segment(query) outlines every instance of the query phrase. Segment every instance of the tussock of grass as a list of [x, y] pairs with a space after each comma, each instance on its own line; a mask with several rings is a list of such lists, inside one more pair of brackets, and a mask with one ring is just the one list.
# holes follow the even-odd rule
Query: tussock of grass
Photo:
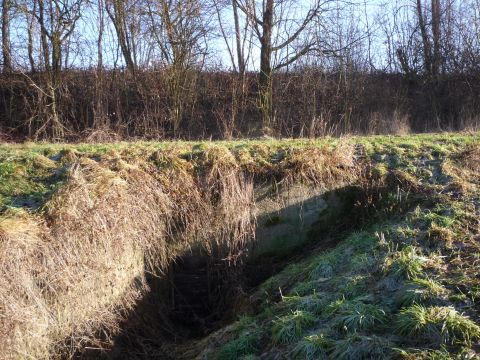
[[407, 246], [399, 252], [394, 254], [394, 259], [388, 266], [388, 270], [391, 275], [398, 277], [405, 278], [411, 280], [419, 277], [422, 273], [426, 259], [418, 254], [419, 250], [412, 246]]
[[383, 309], [377, 305], [365, 303], [360, 299], [355, 300], [342, 300], [332, 303], [327, 309], [326, 313], [334, 315], [334, 322], [339, 328], [354, 332], [373, 328], [375, 326], [380, 325], [385, 323], [387, 319], [387, 315]]
[[340, 278], [337, 280], [342, 282], [339, 286], [339, 289], [342, 293], [345, 298], [350, 299], [355, 298], [364, 294], [368, 287], [367, 280], [368, 282], [368, 277], [363, 275], [355, 275], [344, 278]]
[[467, 147], [467, 149], [463, 150], [458, 156], [461, 163], [461, 164], [465, 166], [471, 170], [478, 172], [480, 172], [480, 146], [477, 142], [477, 144], [473, 144]]
[[282, 303], [286, 304], [290, 309], [294, 310], [298, 310], [305, 311], [309, 313], [318, 314], [322, 313], [328, 301], [328, 294], [320, 293], [314, 293], [309, 295], [303, 296], [296, 295], [290, 296], [282, 296]]
[[412, 341], [427, 340], [434, 344], [460, 344], [469, 345], [472, 341], [480, 339], [480, 326], [476, 324], [468, 318], [458, 313], [454, 308], [448, 307], [425, 307], [421, 305], [415, 304], [410, 307], [402, 310], [398, 316], [396, 329], [398, 333], [409, 338]]
[[305, 337], [296, 345], [291, 354], [294, 359], [311, 360], [315, 360], [328, 359], [328, 353], [332, 351], [334, 347], [335, 342], [333, 340], [329, 339], [323, 334], [313, 335]]
[[240, 324], [239, 331], [236, 339], [223, 346], [217, 354], [216, 359], [219, 360], [231, 360], [242, 359], [255, 358], [255, 353], [258, 349], [262, 336], [261, 328], [254, 322], [253, 322], [248, 319], [244, 319]]
[[449, 248], [452, 247], [455, 235], [453, 231], [449, 228], [440, 226], [434, 223], [433, 223], [428, 231], [427, 240], [427, 244], [432, 247], [445, 247]]
[[327, 261], [318, 264], [316, 267], [310, 274], [311, 279], [315, 280], [316, 279], [330, 278], [332, 277], [334, 272], [333, 267], [331, 263]]
[[421, 304], [427, 302], [432, 302], [447, 293], [447, 289], [442, 285], [436, 281], [432, 279], [415, 279], [407, 284], [398, 301], [399, 305], [403, 307], [413, 305], [414, 303]]
[[344, 339], [336, 341], [335, 344], [334, 350], [331, 354], [331, 359], [348, 360], [354, 360], [359, 359], [370, 360], [382, 360], [391, 358], [392, 350], [392, 343], [383, 337], [375, 336], [364, 336], [356, 334], [351, 334]]
[[307, 147], [300, 149], [293, 149], [287, 154], [281, 156], [278, 163], [278, 170], [280, 177], [288, 183], [302, 182], [324, 188], [336, 182], [344, 182], [355, 179], [358, 175], [358, 171], [354, 162], [354, 147], [346, 143], [341, 143], [331, 151], [325, 148], [320, 148], [315, 146]]
[[312, 326], [316, 320], [315, 316], [311, 313], [304, 311], [297, 310], [288, 315], [279, 318], [274, 320], [274, 324], [272, 328], [272, 339], [273, 343], [278, 344], [286, 344], [294, 342], [300, 339], [306, 330]]
[[468, 359], [474, 359], [476, 358], [474, 353], [467, 349], [461, 349], [458, 354], [453, 353], [443, 346], [442, 345], [441, 349], [433, 350], [424, 350], [422, 351], [417, 349], [407, 350], [397, 350], [399, 358], [405, 360], [450, 360], [455, 359], [459, 360]]

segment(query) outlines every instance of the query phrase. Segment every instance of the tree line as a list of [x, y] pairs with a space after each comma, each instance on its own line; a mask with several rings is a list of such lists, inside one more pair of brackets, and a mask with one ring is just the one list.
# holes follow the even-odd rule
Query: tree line
[[0, 139], [93, 140], [138, 137], [157, 139], [164, 138], [225, 138], [266, 135], [288, 137], [335, 135], [350, 133], [398, 133], [412, 131], [475, 129], [480, 123], [478, 115], [480, 108], [480, 0], [405, 0], [389, 1], [369, 0], [48, 0], [2, 0], [2, 47], [0, 86]]

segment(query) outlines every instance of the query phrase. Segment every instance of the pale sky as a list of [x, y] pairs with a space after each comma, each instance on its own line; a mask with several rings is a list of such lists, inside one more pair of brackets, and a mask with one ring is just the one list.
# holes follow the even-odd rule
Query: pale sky
[[[69, 66], [88, 67], [95, 66], [97, 62], [97, 55], [96, 44], [98, 32], [98, 27], [95, 17], [95, 4], [91, 3], [90, 7], [83, 10], [82, 16], [77, 25], [71, 44], [79, 51], [71, 52], [68, 60]], [[356, 10], [353, 15], [356, 19], [344, 19], [358, 27], [357, 37], [365, 36], [368, 27], [372, 33], [376, 33], [377, 24], [376, 19], [379, 13], [379, 5], [382, 0], [360, 0], [355, 8]], [[216, 65], [231, 69], [231, 62], [224, 39], [219, 36], [211, 36], [207, 43], [210, 53], [208, 60], [209, 65]], [[22, 49], [16, 53], [17, 65], [27, 64], [26, 48], [27, 38], [26, 24], [24, 15], [19, 15], [23, 21], [14, 23], [11, 29], [13, 49]], [[118, 67], [124, 63], [118, 48], [112, 25], [105, 33], [104, 44], [104, 63], [108, 66], [112, 66], [116, 63]], [[222, 21], [226, 31], [229, 35], [229, 43], [232, 49], [234, 40], [231, 11], [229, 7], [222, 15]], [[259, 48], [257, 43], [253, 43], [249, 68], [253, 70], [257, 68]], [[306, 12], [309, 0], [303, 0], [297, 3], [296, 10], [292, 12], [292, 17]], [[379, 54], [383, 51], [381, 47], [382, 40], [377, 38], [372, 38], [373, 53]], [[398, 0], [407, 4], [410, 0]], [[40, 44], [37, 38], [36, 45]], [[140, 62], [143, 55], [140, 53]], [[214, 15], [213, 20], [217, 20]]]

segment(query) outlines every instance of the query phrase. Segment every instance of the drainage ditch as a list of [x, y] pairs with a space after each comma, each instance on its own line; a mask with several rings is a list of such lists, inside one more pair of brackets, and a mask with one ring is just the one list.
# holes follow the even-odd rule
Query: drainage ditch
[[169, 275], [170, 295], [169, 302], [170, 310], [170, 319], [176, 324], [191, 329], [190, 336], [202, 336], [215, 329], [219, 321], [225, 320], [235, 296], [236, 289], [240, 289], [242, 285], [240, 281], [241, 266], [232, 264], [225, 261], [213, 259], [205, 255], [189, 255], [178, 258], [173, 264]]
[[[199, 339], [236, 319], [239, 314], [256, 311], [247, 294], [254, 288], [289, 264], [298, 260], [312, 252], [335, 246], [345, 233], [359, 225], [351, 222], [359, 219], [359, 216], [344, 216], [350, 213], [358, 201], [359, 193], [353, 188], [344, 188], [341, 192], [335, 191], [299, 204], [283, 208], [273, 216], [258, 220], [263, 243], [259, 245], [259, 238], [250, 250], [249, 257], [244, 259], [244, 263], [233, 264], [210, 255], [192, 252], [179, 257], [172, 263], [167, 273], [162, 277], [149, 276], [148, 282], [150, 290], [122, 323], [120, 333], [113, 341], [113, 345], [108, 352], [84, 351], [78, 358], [139, 359], [151, 358], [160, 359], [177, 359], [178, 349], [188, 345], [192, 340]], [[297, 243], [284, 242], [294, 236], [298, 239]], [[302, 222], [297, 223], [299, 217]], [[300, 233], [300, 226], [304, 227]], [[279, 252], [272, 252], [272, 248]]]

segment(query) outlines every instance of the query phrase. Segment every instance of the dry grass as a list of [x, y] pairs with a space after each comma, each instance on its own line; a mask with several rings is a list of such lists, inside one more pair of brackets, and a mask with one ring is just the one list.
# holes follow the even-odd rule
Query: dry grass
[[[0, 353], [6, 358], [27, 358], [44, 359], [72, 354], [83, 344], [92, 340], [100, 328], [114, 334], [122, 317], [130, 310], [148, 289], [145, 278], [145, 271], [161, 273], [176, 256], [192, 247], [198, 247], [228, 261], [236, 262], [255, 232], [253, 181], [255, 175], [248, 171], [226, 147], [212, 146], [201, 152], [195, 162], [187, 160], [174, 148], [156, 152], [147, 159], [140, 156], [127, 163], [124, 156], [112, 151], [94, 160], [69, 150], [61, 154], [61, 162], [75, 161], [69, 168], [66, 181], [37, 214], [24, 212], [12, 214], [6, 213], [0, 220]], [[295, 150], [274, 167], [286, 183], [302, 181], [317, 186], [328, 187], [355, 178], [352, 147], [341, 145], [332, 151], [312, 147], [304, 150]], [[39, 156], [36, 160], [49, 168], [51, 160]]]
[[87, 143], [97, 143], [114, 142], [119, 141], [125, 138], [124, 134], [116, 131], [108, 127], [101, 127], [97, 129], [90, 129], [83, 131], [80, 135], [80, 139]]
[[3, 283], [0, 292], [1, 325], [3, 353], [10, 357], [48, 358], [60, 351], [65, 352], [64, 342], [68, 337], [73, 349], [87, 337], [102, 327], [114, 327], [121, 311], [130, 308], [145, 289], [143, 276], [145, 267], [152, 269], [165, 265], [170, 257], [166, 245], [166, 229], [169, 213], [169, 200], [153, 178], [135, 168], [127, 168], [116, 173], [89, 159], [84, 159], [72, 167], [68, 182], [48, 203], [45, 210], [45, 220], [25, 214], [20, 218], [7, 218], [0, 223], [2, 235], [2, 246], [0, 271]]
[[327, 188], [354, 180], [358, 175], [358, 168], [355, 162], [354, 149], [352, 145], [345, 143], [340, 143], [333, 150], [311, 146], [301, 149], [292, 149], [277, 166], [276, 171], [282, 180], [289, 184], [300, 182], [318, 187]]
[[460, 161], [463, 165], [471, 170], [476, 172], [480, 172], [480, 145], [478, 144], [473, 144], [475, 145], [470, 145], [466, 150], [460, 153], [459, 157]]
[[168, 192], [173, 204], [173, 222], [171, 223], [172, 237], [178, 240], [180, 244], [194, 244], [202, 246], [209, 254], [215, 251], [217, 256], [223, 257], [233, 260], [244, 249], [254, 233], [254, 214], [253, 179], [245, 174], [228, 149], [221, 147], [212, 147], [205, 150], [197, 161], [197, 169], [189, 162], [182, 159], [174, 149], [170, 152], [160, 151], [154, 154], [153, 158], [160, 171], [157, 176]]

